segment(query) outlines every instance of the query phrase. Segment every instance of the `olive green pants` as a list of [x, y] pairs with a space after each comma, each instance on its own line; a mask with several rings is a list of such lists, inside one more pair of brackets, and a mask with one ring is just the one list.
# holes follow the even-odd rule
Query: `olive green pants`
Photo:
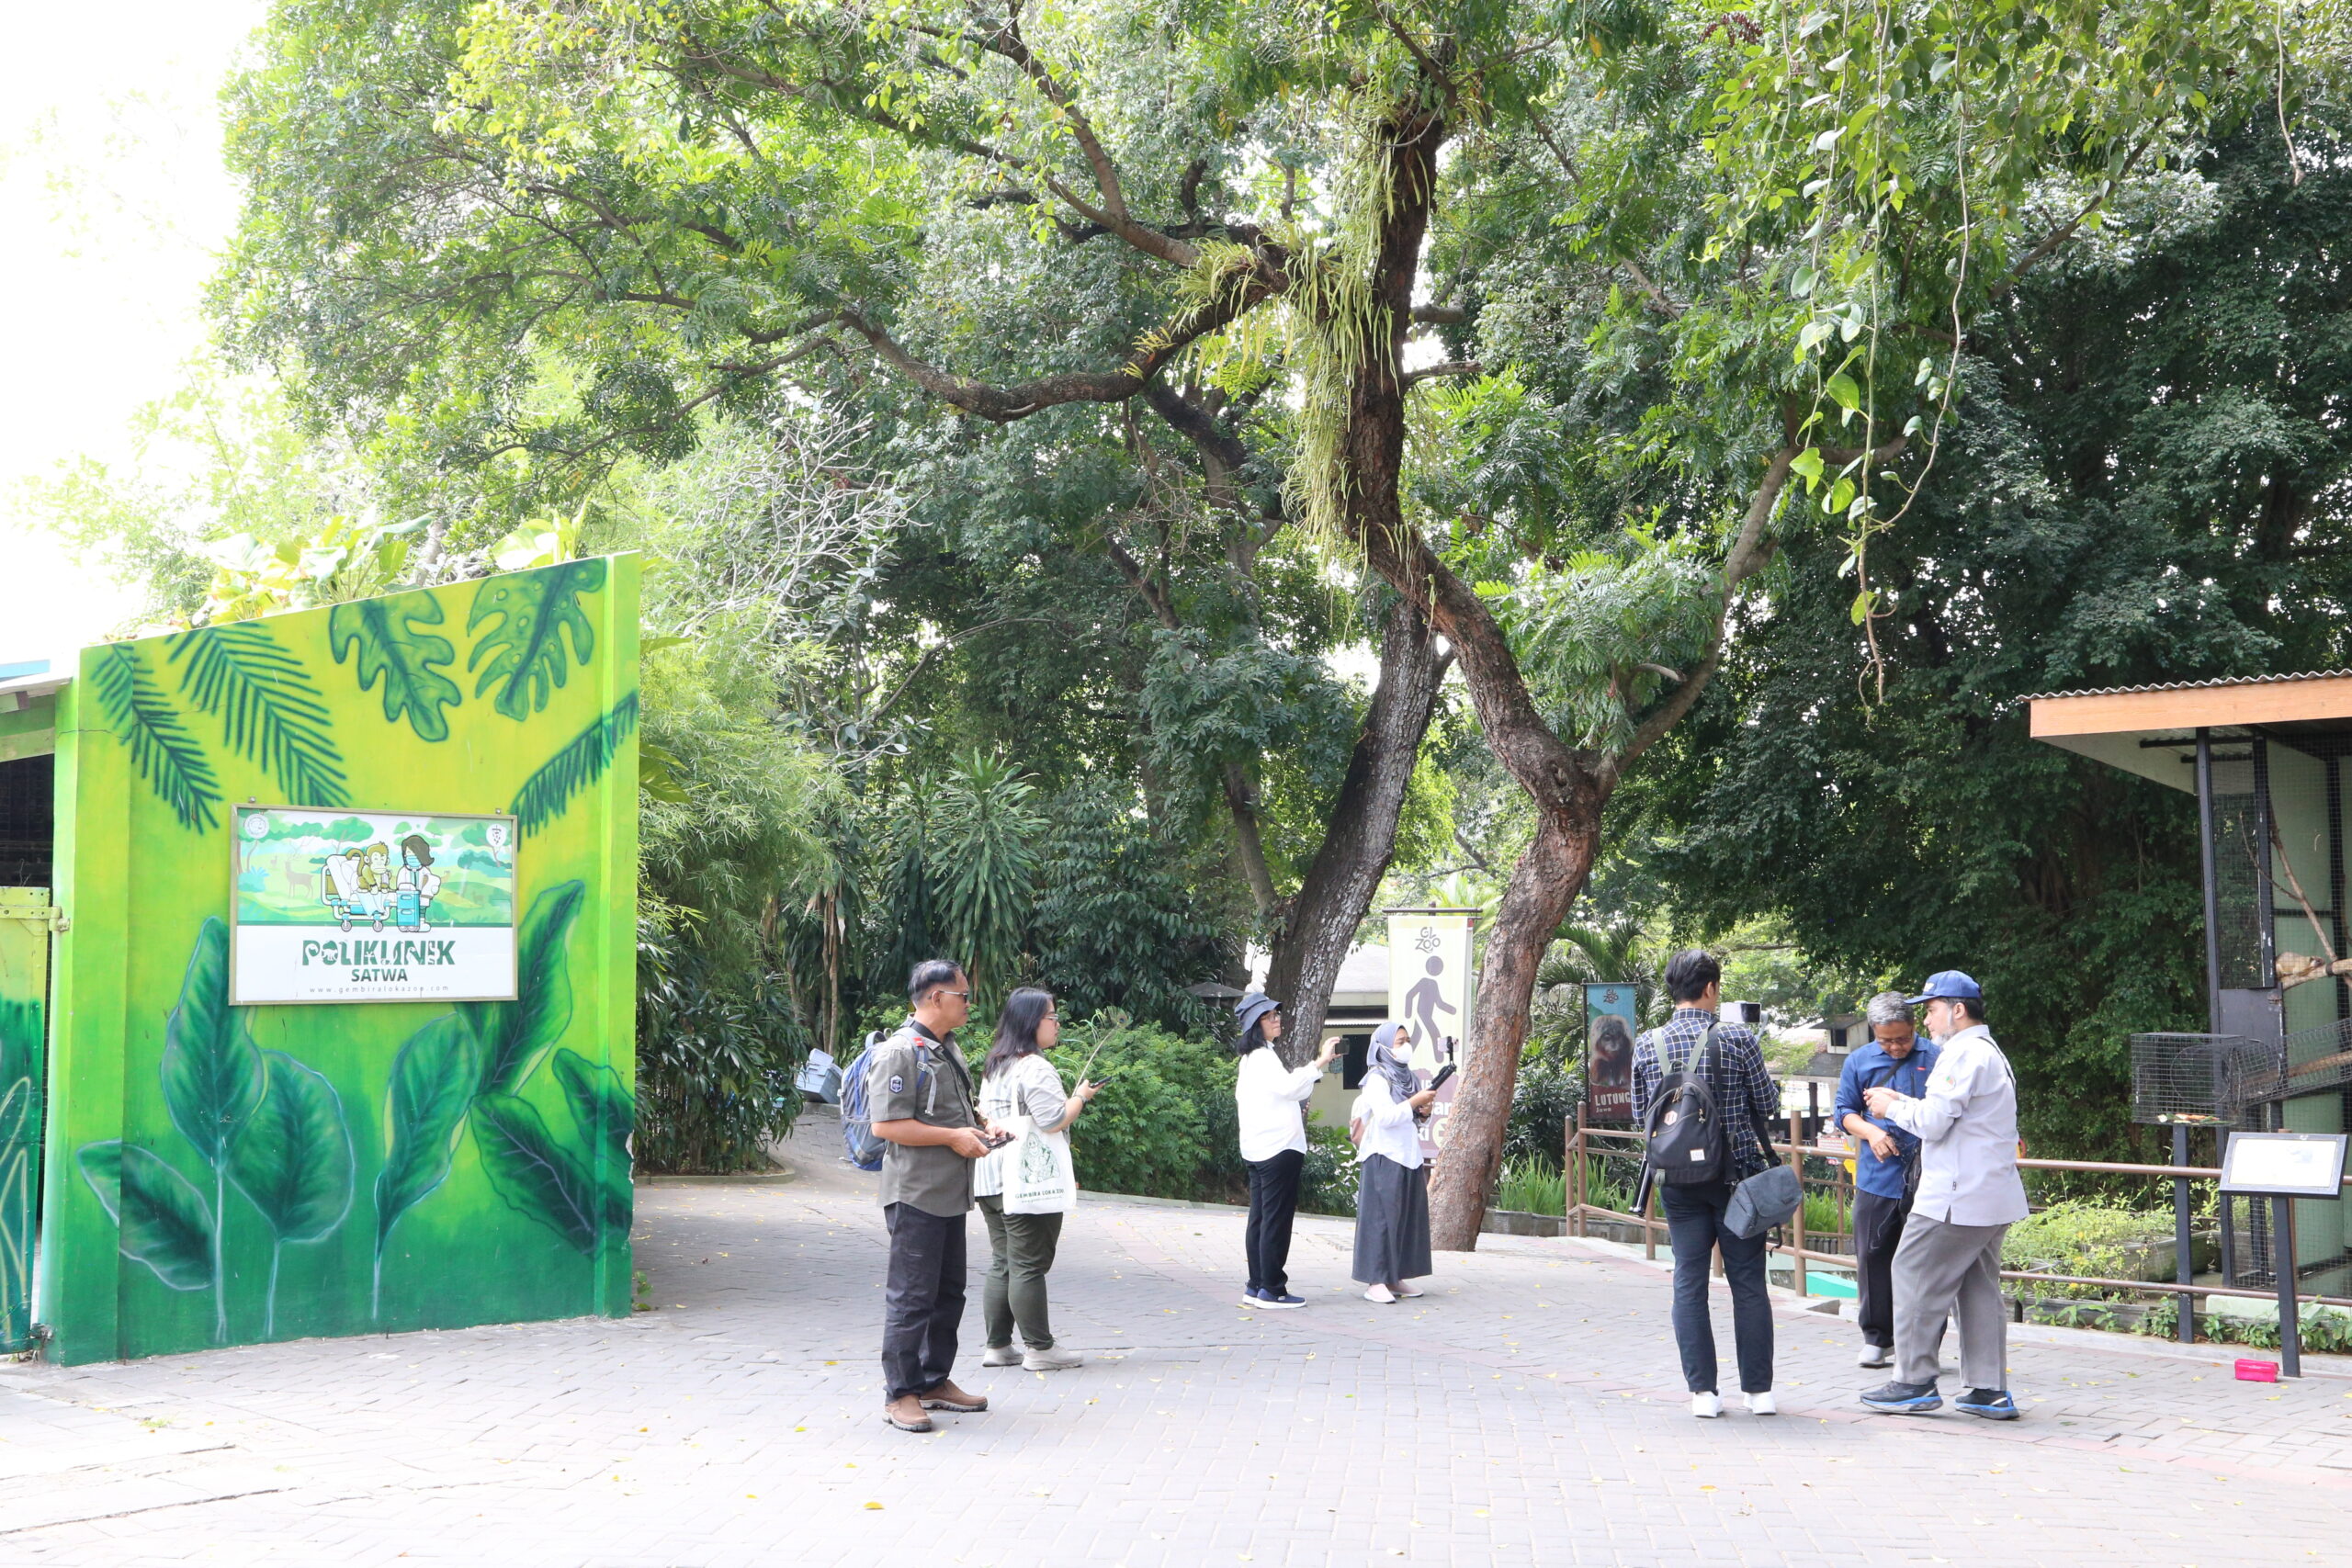
[[984, 1314], [987, 1346], [996, 1349], [1012, 1346], [1016, 1324], [1029, 1350], [1044, 1350], [1053, 1347], [1046, 1280], [1054, 1261], [1063, 1218], [1061, 1213], [1028, 1214], [1004, 1213], [1001, 1196], [985, 1194], [978, 1199], [990, 1239], [991, 1258], [984, 1286]]

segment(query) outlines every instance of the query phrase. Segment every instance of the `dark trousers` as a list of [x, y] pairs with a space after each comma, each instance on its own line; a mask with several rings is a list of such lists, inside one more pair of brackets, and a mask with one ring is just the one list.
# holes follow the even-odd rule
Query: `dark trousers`
[[1877, 1348], [1892, 1348], [1894, 1342], [1892, 1265], [1910, 1208], [1905, 1201], [1858, 1190], [1855, 1194], [1853, 1214], [1858, 1288], [1857, 1315], [1863, 1341]]
[[992, 1254], [983, 1290], [984, 1324], [988, 1346], [994, 1349], [1012, 1347], [1016, 1325], [1030, 1350], [1053, 1348], [1046, 1279], [1054, 1262], [1064, 1216], [1060, 1213], [1035, 1214], [1004, 1213], [1001, 1196], [990, 1195], [977, 1199], [989, 1236]]
[[1281, 1295], [1287, 1292], [1286, 1260], [1291, 1247], [1294, 1220], [1305, 1156], [1301, 1151], [1283, 1150], [1265, 1161], [1249, 1162], [1250, 1205], [1245, 1235], [1250, 1289]]
[[1717, 1392], [1717, 1355], [1709, 1302], [1712, 1254], [1720, 1247], [1732, 1298], [1735, 1344], [1743, 1393], [1771, 1391], [1774, 1335], [1766, 1286], [1766, 1258], [1769, 1232], [1743, 1240], [1723, 1224], [1733, 1189], [1720, 1181], [1699, 1186], [1659, 1186], [1662, 1210], [1668, 1224], [1674, 1261], [1672, 1321], [1688, 1388], [1692, 1393]]
[[892, 1203], [883, 1209], [891, 1242], [886, 1283], [882, 1361], [887, 1402], [908, 1393], [925, 1393], [949, 1379], [957, 1350], [957, 1333], [967, 1294], [966, 1216], [938, 1217], [906, 1203]]

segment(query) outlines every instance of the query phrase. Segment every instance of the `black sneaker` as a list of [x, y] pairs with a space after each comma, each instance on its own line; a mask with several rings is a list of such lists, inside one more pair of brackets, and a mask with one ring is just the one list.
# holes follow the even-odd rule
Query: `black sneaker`
[[1880, 1412], [1903, 1414], [1925, 1414], [1939, 1409], [1943, 1404], [1935, 1383], [1915, 1384], [1891, 1382], [1860, 1394], [1860, 1401], [1867, 1407]]
[[1955, 1409], [1987, 1419], [2006, 1421], [2018, 1419], [2020, 1414], [2007, 1390], [1970, 1389], [1953, 1401]]

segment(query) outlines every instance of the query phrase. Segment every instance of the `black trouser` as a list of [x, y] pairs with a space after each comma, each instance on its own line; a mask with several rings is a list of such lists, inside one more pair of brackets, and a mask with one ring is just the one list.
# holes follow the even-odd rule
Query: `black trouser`
[[1733, 1303], [1734, 1335], [1742, 1392], [1761, 1393], [1771, 1391], [1774, 1334], [1766, 1284], [1766, 1255], [1770, 1232], [1744, 1240], [1723, 1224], [1733, 1190], [1727, 1182], [1719, 1181], [1702, 1185], [1658, 1187], [1673, 1254], [1673, 1324], [1688, 1388], [1693, 1393], [1717, 1392], [1717, 1356], [1709, 1303], [1712, 1254], [1720, 1247]]
[[887, 1402], [909, 1393], [926, 1393], [949, 1379], [956, 1354], [958, 1329], [967, 1294], [966, 1215], [941, 1218], [902, 1202], [884, 1207], [890, 1244], [886, 1289], [882, 1359]]
[[1891, 1273], [1894, 1257], [1902, 1238], [1909, 1209], [1908, 1201], [1858, 1190], [1855, 1195], [1853, 1215], [1858, 1291], [1857, 1316], [1863, 1340], [1873, 1347], [1891, 1348], [1894, 1342], [1893, 1290]]
[[1283, 1150], [1266, 1160], [1249, 1163], [1250, 1205], [1245, 1235], [1250, 1289], [1280, 1296], [1287, 1292], [1286, 1262], [1292, 1241], [1293, 1224], [1305, 1157], [1301, 1151]]

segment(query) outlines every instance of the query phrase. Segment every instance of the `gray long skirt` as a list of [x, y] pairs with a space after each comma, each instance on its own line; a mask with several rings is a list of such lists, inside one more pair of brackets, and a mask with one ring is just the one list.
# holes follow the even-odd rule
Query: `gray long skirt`
[[1397, 1282], [1431, 1274], [1427, 1164], [1408, 1169], [1384, 1156], [1374, 1155], [1361, 1164], [1352, 1272], [1355, 1280], [1367, 1284]]

